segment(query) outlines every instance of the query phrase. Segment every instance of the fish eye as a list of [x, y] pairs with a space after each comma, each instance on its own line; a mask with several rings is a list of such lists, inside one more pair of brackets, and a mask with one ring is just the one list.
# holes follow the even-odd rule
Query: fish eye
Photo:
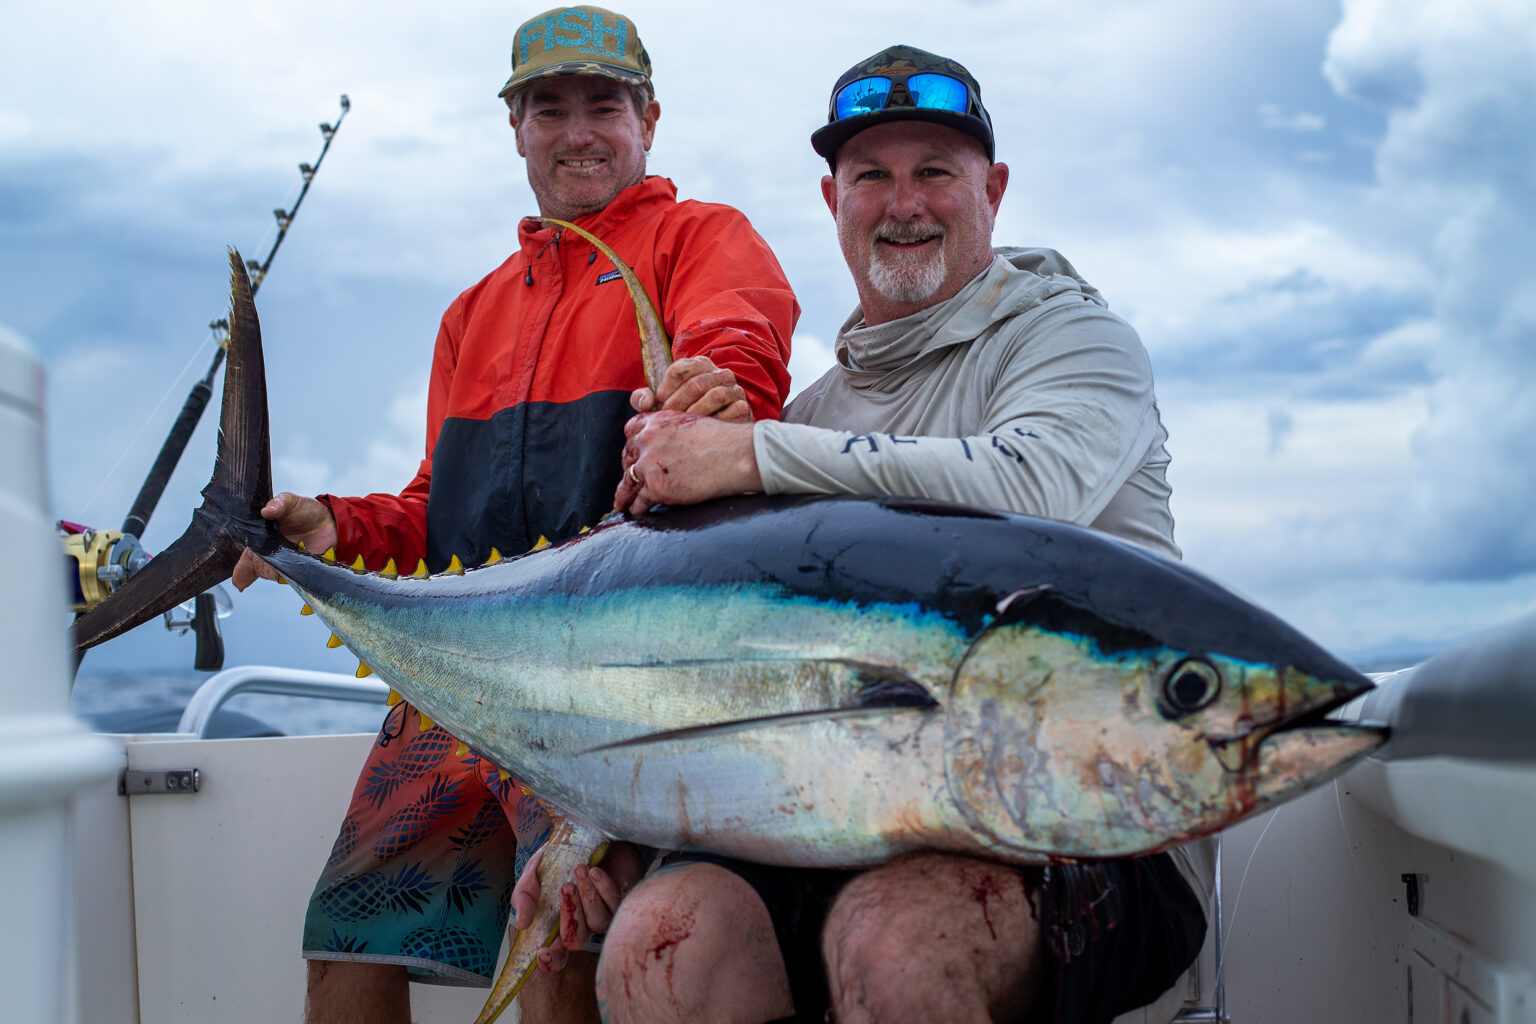
[[1187, 658], [1176, 664], [1168, 675], [1164, 684], [1164, 695], [1169, 706], [1179, 714], [1191, 713], [1208, 705], [1219, 695], [1221, 688], [1221, 676], [1217, 669], [1206, 660], [1198, 658]]

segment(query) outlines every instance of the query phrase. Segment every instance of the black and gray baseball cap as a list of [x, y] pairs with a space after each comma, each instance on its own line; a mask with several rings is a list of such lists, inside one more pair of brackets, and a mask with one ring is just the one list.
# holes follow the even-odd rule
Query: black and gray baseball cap
[[812, 147], [834, 167], [837, 150], [856, 133], [879, 124], [900, 120], [920, 120], [945, 125], [971, 135], [981, 143], [989, 162], [995, 162], [995, 145], [990, 117], [982, 103], [979, 84], [962, 64], [911, 46], [897, 44], [856, 64], [841, 76], [832, 89], [827, 123], [811, 134]]

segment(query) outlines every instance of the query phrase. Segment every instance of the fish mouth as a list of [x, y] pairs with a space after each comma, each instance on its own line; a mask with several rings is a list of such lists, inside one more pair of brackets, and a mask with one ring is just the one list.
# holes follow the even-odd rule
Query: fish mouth
[[[1299, 771], [1310, 765], [1314, 771], [1335, 758], [1347, 763], [1385, 743], [1389, 731], [1382, 725], [1342, 723], [1329, 717], [1334, 711], [1353, 700], [1370, 687], [1336, 687], [1331, 695], [1320, 700], [1309, 710], [1269, 723], [1244, 720], [1239, 731], [1227, 735], [1207, 733], [1202, 737], [1226, 772], [1238, 774], [1251, 769], [1258, 760], [1267, 774], [1273, 765], [1293, 766]], [[1282, 767], [1282, 771], [1289, 774], [1290, 768]]]

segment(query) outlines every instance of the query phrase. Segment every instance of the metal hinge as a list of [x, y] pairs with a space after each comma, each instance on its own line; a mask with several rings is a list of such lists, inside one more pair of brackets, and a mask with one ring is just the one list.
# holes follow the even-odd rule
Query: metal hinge
[[118, 794], [130, 796], [152, 794], [187, 794], [197, 792], [200, 788], [200, 769], [183, 769], [144, 771], [127, 769], [119, 776]]

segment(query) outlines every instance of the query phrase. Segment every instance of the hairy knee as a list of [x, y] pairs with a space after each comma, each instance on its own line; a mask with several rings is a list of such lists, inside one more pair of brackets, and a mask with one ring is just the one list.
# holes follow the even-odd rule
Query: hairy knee
[[840, 894], [829, 915], [823, 933], [823, 953], [839, 1019], [903, 1021], [921, 1019], [923, 1013], [970, 1016], [982, 1008], [1014, 1004], [1031, 987], [1029, 976], [1038, 954], [1039, 930], [1027, 877], [1011, 867], [970, 858], [922, 854], [899, 859], [855, 878]]
[[711, 997], [711, 982], [727, 959], [736, 954], [742, 942], [740, 923], [743, 900], [757, 898], [748, 885], [732, 873], [709, 864], [690, 864], [645, 880], [624, 899], [606, 936], [597, 975], [598, 1000], [613, 1021], [689, 1019], [705, 1011]]
[[1015, 943], [1039, 933], [1034, 897], [1028, 876], [1011, 866], [954, 855], [914, 854], [857, 876], [843, 890], [828, 917], [826, 933], [840, 942], [925, 945], [971, 934], [995, 942]]
[[604, 940], [604, 962], [630, 961], [637, 963], [648, 959], [671, 960], [680, 954], [692, 955], [699, 943], [716, 925], [707, 885], [703, 885], [687, 871], [674, 871], [645, 880], [632, 891], [621, 905]]

